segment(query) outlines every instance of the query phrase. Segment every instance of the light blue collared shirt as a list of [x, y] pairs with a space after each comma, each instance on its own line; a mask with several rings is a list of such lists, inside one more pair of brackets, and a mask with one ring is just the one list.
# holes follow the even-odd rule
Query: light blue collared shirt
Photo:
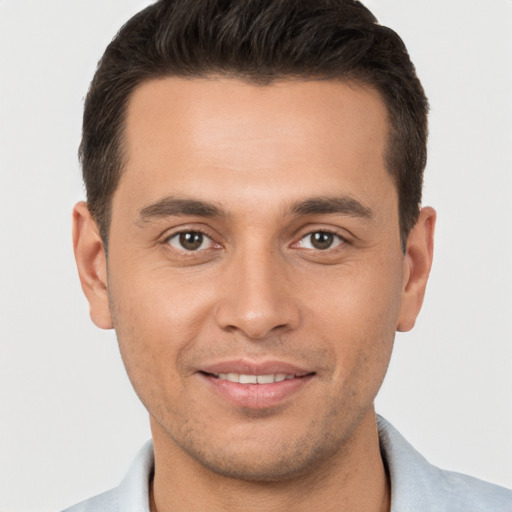
[[[382, 455], [389, 470], [391, 485], [391, 512], [512, 512], [512, 491], [466, 475], [442, 470], [432, 465], [411, 446], [394, 427], [381, 417], [378, 417], [379, 438]], [[118, 487], [69, 508], [62, 512], [149, 512], [149, 482], [154, 466], [153, 446], [150, 440], [138, 453], [129, 471]]]

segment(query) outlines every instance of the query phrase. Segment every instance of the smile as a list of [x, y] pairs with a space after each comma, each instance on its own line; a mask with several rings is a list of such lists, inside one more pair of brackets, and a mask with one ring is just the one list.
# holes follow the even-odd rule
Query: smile
[[212, 374], [217, 378], [222, 380], [226, 380], [230, 382], [242, 384], [271, 384], [276, 382], [280, 382], [291, 379], [295, 378], [294, 374], [289, 375], [281, 373], [277, 374], [259, 375], [244, 374], [232, 373], [221, 373], [219, 374]]
[[316, 372], [281, 362], [275, 362], [257, 363], [244, 360], [219, 363], [200, 370], [197, 374], [212, 392], [225, 403], [246, 409], [267, 409], [280, 405], [310, 385], [315, 380]]

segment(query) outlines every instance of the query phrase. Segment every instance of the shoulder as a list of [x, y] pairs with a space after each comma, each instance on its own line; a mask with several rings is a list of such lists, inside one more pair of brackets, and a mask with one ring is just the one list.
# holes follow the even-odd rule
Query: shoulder
[[62, 511], [64, 512], [119, 512], [117, 492], [117, 487], [108, 491], [79, 503]]
[[382, 454], [390, 474], [392, 499], [392, 512], [408, 512], [412, 510], [421, 510], [423, 512], [512, 512], [512, 491], [467, 475], [443, 470], [431, 464], [408, 443], [398, 431], [382, 418], [378, 417], [379, 438]]
[[149, 512], [149, 486], [154, 470], [154, 456], [152, 442], [148, 441], [137, 454], [128, 472], [123, 479], [118, 487], [115, 488], [79, 503], [61, 512]]
[[433, 472], [437, 471], [438, 475], [436, 480], [439, 494], [450, 507], [449, 511], [465, 511], [486, 512], [490, 511], [495, 512], [512, 512], [512, 490], [507, 489], [479, 479], [466, 475], [454, 472], [446, 471], [432, 466]]

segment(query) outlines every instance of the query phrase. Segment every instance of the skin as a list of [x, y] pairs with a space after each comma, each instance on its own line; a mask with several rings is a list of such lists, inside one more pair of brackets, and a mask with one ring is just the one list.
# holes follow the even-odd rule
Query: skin
[[[130, 99], [126, 123], [125, 169], [113, 198], [108, 259], [95, 223], [83, 202], [74, 209], [74, 247], [81, 280], [94, 323], [105, 329], [115, 327], [128, 376], [150, 415], [156, 463], [151, 499], [152, 510], [323, 510], [389, 511], [389, 484], [379, 450], [373, 401], [384, 377], [391, 354], [395, 332], [412, 328], [421, 306], [432, 258], [435, 211], [425, 207], [408, 239], [405, 255], [400, 246], [397, 190], [384, 164], [388, 130], [386, 109], [378, 93], [370, 87], [332, 81], [288, 81], [260, 87], [226, 77], [203, 79], [169, 78], [142, 83]], [[261, 393], [238, 402], [218, 387], [219, 380], [203, 372], [229, 360], [248, 365], [285, 364], [308, 373], [294, 389], [276, 400]], [[183, 246], [184, 234], [204, 233], [201, 246]], [[314, 245], [315, 235], [328, 246]]]

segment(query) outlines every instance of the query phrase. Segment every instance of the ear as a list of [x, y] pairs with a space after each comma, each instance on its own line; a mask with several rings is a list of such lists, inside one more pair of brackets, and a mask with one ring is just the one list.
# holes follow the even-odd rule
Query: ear
[[113, 326], [109, 307], [107, 273], [105, 252], [97, 224], [89, 211], [85, 202], [78, 202], [73, 209], [73, 243], [75, 258], [82, 288], [89, 303], [91, 320], [99, 327], [105, 329], [111, 329]]
[[418, 221], [411, 231], [408, 237], [406, 251], [404, 258], [404, 276], [401, 300], [401, 306], [397, 330], [405, 332], [413, 328], [422, 305], [433, 258], [434, 235], [436, 216], [435, 209], [428, 207], [421, 209]]

